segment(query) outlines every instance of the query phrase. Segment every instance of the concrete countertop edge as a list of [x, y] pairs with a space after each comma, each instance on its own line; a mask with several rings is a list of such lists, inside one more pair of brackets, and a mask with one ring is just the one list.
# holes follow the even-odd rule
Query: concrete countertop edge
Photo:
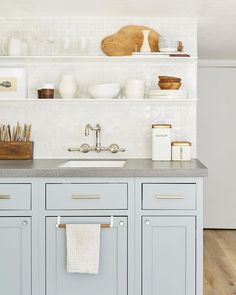
[[0, 161], [0, 177], [3, 178], [16, 177], [20, 178], [28, 177], [33, 178], [37, 177], [41, 178], [52, 177], [93, 177], [206, 177], [208, 174], [208, 169], [200, 161], [196, 159], [189, 162], [160, 162], [162, 163], [153, 162], [149, 159], [132, 159], [128, 160], [124, 167], [114, 168], [62, 168], [57, 166], [64, 162], [69, 160], [67, 159], [63, 160], [63, 159], [38, 159], [28, 162], [20, 161]]

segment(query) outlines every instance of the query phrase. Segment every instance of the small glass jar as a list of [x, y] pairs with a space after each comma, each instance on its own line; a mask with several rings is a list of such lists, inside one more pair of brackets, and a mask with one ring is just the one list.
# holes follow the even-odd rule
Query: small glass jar
[[171, 159], [171, 130], [172, 126], [169, 124], [153, 124], [152, 127], [152, 160], [155, 161], [170, 161]]
[[176, 142], [172, 142], [172, 161], [190, 161], [191, 159], [191, 142], [185, 141], [174, 141]]

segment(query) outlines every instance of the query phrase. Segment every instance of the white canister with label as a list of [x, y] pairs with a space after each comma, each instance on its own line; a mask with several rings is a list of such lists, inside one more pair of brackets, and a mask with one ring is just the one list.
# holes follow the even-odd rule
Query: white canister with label
[[171, 159], [171, 134], [172, 126], [169, 124], [153, 124], [152, 127], [152, 160], [155, 161], [170, 161]]
[[191, 142], [185, 141], [174, 141], [176, 142], [172, 142], [172, 160], [175, 161], [187, 161], [191, 160]]

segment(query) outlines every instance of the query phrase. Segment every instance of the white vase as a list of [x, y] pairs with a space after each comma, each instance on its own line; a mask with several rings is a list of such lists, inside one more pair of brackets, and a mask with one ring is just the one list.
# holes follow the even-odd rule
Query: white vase
[[142, 30], [143, 36], [143, 43], [140, 49], [140, 52], [151, 52], [151, 49], [149, 43], [149, 36], [150, 30]]
[[64, 99], [70, 99], [74, 98], [77, 91], [77, 84], [75, 79], [73, 75], [62, 75], [60, 79], [60, 82], [58, 88], [60, 96]]

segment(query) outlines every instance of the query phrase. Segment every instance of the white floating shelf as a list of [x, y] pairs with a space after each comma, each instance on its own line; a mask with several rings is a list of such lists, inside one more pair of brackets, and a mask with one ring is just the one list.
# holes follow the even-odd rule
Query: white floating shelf
[[173, 63], [194, 63], [199, 59], [196, 57], [183, 57], [153, 56], [154, 55], [146, 56], [112, 56], [98, 55], [96, 56], [0, 56], [0, 63], [10, 64], [12, 63], [17, 64], [40, 63], [83, 63], [97, 62], [118, 63], [127, 63], [125, 62], [134, 63], [138, 63], [142, 62], [149, 63], [147, 62], [156, 63], [160, 63], [164, 64]]
[[59, 99], [61, 98], [53, 99], [42, 99], [30, 98], [24, 99], [26, 98], [22, 99], [0, 99], [0, 103], [3, 102], [30, 102], [43, 103], [41, 102], [54, 103], [58, 102], [61, 103], [69, 103], [73, 102], [76, 103], [85, 102], [92, 103], [101, 102], [105, 102], [112, 103], [110, 102], [121, 103], [130, 103], [134, 102], [145, 103], [156, 102], [160, 101], [163, 102], [168, 101], [173, 102], [178, 101], [185, 102], [189, 102], [198, 101], [198, 99], [186, 98], [170, 98], [150, 99], [78, 99]]

